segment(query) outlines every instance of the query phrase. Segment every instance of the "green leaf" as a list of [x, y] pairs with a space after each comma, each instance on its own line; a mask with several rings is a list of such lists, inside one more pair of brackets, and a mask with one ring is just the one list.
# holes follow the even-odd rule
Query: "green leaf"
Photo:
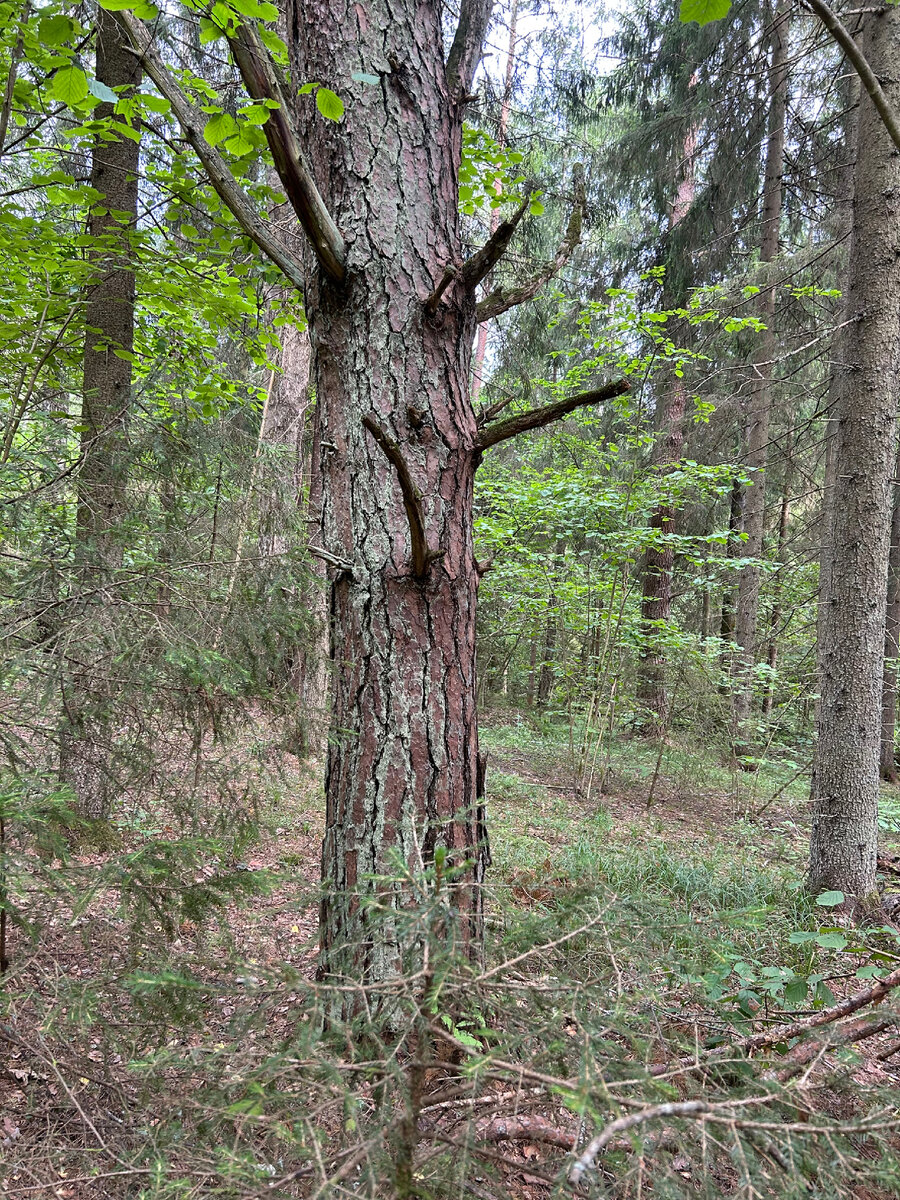
[[38, 28], [38, 36], [41, 43], [46, 46], [57, 46], [68, 40], [74, 31], [74, 22], [68, 17], [61, 14], [41, 19]]
[[695, 21], [702, 26], [712, 21], [722, 19], [729, 13], [731, 6], [731, 0], [681, 0], [679, 16], [682, 23], [688, 23]]
[[232, 154], [238, 157], [245, 155], [255, 148], [255, 143], [249, 135], [249, 129], [246, 127], [239, 128], [237, 133], [225, 142], [225, 148]]
[[316, 105], [322, 116], [333, 121], [339, 121], [344, 113], [344, 104], [338, 95], [326, 87], [319, 87], [316, 93]]
[[322, 85], [317, 82], [309, 82], [304, 84], [299, 88], [298, 93], [300, 95], [305, 95], [311, 93]]
[[70, 106], [76, 105], [83, 101], [89, 93], [87, 76], [79, 67], [71, 66], [57, 71], [51, 83], [50, 94], [53, 99]]
[[234, 120], [229, 114], [220, 111], [209, 118], [202, 134], [209, 145], [216, 146], [235, 133], [236, 127]]
[[784, 994], [786, 1003], [791, 1004], [799, 1004], [806, 1001], [808, 993], [808, 988], [807, 979], [797, 976], [786, 984]]
[[137, 7], [138, 0], [99, 0], [100, 7], [108, 11], [119, 11], [130, 10]]
[[171, 106], [169, 101], [162, 97], [147, 93], [141, 93], [141, 99], [144, 105], [149, 111], [162, 114], [167, 114], [170, 110]]
[[828, 949], [842, 950], [846, 947], [848, 939], [843, 934], [834, 932], [818, 935], [815, 940], [820, 947]]
[[827, 907], [833, 907], [842, 904], [845, 899], [845, 894], [839, 890], [832, 890], [821, 893], [816, 899], [815, 903], [820, 906]]
[[114, 104], [119, 100], [116, 93], [107, 85], [101, 81], [91, 77], [88, 82], [89, 92], [102, 102]]
[[275, 5], [267, 2], [267, 0], [230, 0], [231, 6], [239, 13], [244, 16], [261, 20], [275, 22], [278, 16], [278, 11]]
[[240, 115], [242, 119], [250, 124], [260, 126], [265, 124], [269, 117], [270, 110], [267, 106], [260, 104], [252, 104], [244, 107], [240, 109]]
[[218, 24], [207, 17], [201, 17], [199, 24], [200, 33], [199, 40], [201, 45], [206, 45], [224, 36], [225, 32]]
[[268, 29], [264, 27], [260, 27], [257, 31], [263, 43], [273, 56], [276, 62], [280, 64], [286, 64], [288, 59], [287, 48], [285, 44], [275, 31]]

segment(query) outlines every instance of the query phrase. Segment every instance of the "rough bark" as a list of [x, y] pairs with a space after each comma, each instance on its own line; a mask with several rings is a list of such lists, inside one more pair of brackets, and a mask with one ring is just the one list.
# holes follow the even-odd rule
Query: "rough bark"
[[[850, 263], [848, 357], [854, 371], [840, 403], [830, 569], [830, 593], [825, 604], [821, 691], [812, 782], [813, 816], [809, 881], [812, 891], [834, 888], [860, 898], [875, 892], [882, 690], [892, 483], [895, 458], [895, 416], [900, 348], [900, 159], [869, 96], [861, 96], [855, 180], [853, 236]], [[892, 7], [862, 14], [862, 49], [895, 106], [900, 96], [900, 80], [895, 69], [900, 57], [900, 9]]]
[[[830, 578], [832, 551], [832, 524], [838, 441], [838, 415], [843, 404], [847, 403], [846, 391], [850, 387], [849, 340], [851, 311], [850, 304], [850, 257], [847, 251], [840, 268], [838, 282], [842, 297], [839, 308], [838, 325], [832, 340], [830, 377], [824, 428], [824, 474], [819, 526], [819, 575], [817, 600], [816, 661], [817, 690], [816, 715], [818, 712], [824, 669], [825, 620], [830, 594]], [[854, 181], [858, 134], [858, 85], [852, 80], [845, 106], [844, 135], [843, 139], [844, 163], [838, 178], [835, 211], [836, 240], [849, 246], [853, 233]]]
[[886, 781], [896, 784], [898, 780], [897, 766], [895, 758], [895, 741], [898, 694], [898, 677], [897, 660], [900, 655], [900, 486], [897, 482], [900, 477], [900, 448], [898, 448], [894, 476], [893, 505], [888, 566], [888, 588], [885, 633], [885, 658], [882, 689], [881, 774]]
[[[776, 307], [775, 281], [769, 279], [760, 296], [760, 318], [766, 327], [757, 346], [752, 387], [749, 397], [746, 438], [746, 465], [754, 472], [744, 500], [744, 554], [758, 561], [764, 552], [766, 476], [776, 343], [774, 324]], [[771, 265], [779, 252], [788, 72], [789, 14], [785, 2], [781, 0], [773, 24], [769, 82], [770, 102], [762, 201], [761, 263]], [[754, 739], [749, 727], [757, 643], [757, 621], [761, 575], [760, 566], [752, 562], [743, 568], [739, 578], [735, 636], [739, 648], [735, 662], [734, 712], [735, 752], [739, 757], [752, 754]]]
[[[447, 927], [462, 949], [476, 946], [480, 936], [480, 880], [484, 863], [477, 830], [477, 742], [474, 665], [476, 580], [472, 520], [476, 425], [468, 393], [470, 354], [475, 332], [474, 297], [452, 285], [434, 318], [423, 307], [447, 265], [462, 259], [456, 197], [462, 113], [447, 94], [437, 8], [377, 0], [363, 10], [345, 0], [293, 0], [287, 11], [294, 76], [344, 88], [355, 70], [381, 71], [383, 88], [360, 87], [339, 128], [326, 128], [313, 105], [304, 106], [299, 135], [347, 245], [347, 283], [339, 289], [320, 273], [310, 271], [305, 298], [314, 353], [323, 494], [320, 546], [353, 568], [331, 570], [330, 615], [334, 671], [332, 727], [326, 771], [326, 824], [322, 869], [328, 891], [321, 912], [323, 975], [375, 980], [394, 976], [403, 966], [403, 922], [392, 916], [410, 897], [398, 875], [425, 869], [441, 846], [461, 872], [452, 886], [452, 904], [460, 918]], [[435, 556], [420, 579], [413, 573], [411, 532], [397, 471], [364, 419], [371, 418], [397, 447], [420, 494], [425, 535]], [[381, 911], [378, 917], [358, 899], [373, 875], [398, 880], [378, 883]]]
[[[90, 183], [104, 197], [90, 213], [88, 231], [93, 240], [93, 272], [85, 294], [85, 343], [75, 546], [76, 586], [90, 595], [122, 564], [123, 521], [127, 515], [127, 449], [125, 425], [131, 396], [132, 365], [115, 351], [130, 353], [133, 347], [135, 285], [130, 238], [137, 219], [139, 144], [126, 136], [110, 142], [99, 136], [93, 147]], [[111, 805], [107, 716], [108, 699], [103, 683], [96, 678], [84, 646], [69, 646], [68, 659], [75, 664], [75, 677], [63, 692], [64, 722], [60, 734], [60, 778], [73, 789], [81, 815], [93, 819], [107, 817]], [[140, 67], [114, 17], [102, 9], [98, 13], [95, 72], [97, 80], [113, 89], [139, 87]], [[100, 630], [108, 615], [96, 601], [82, 617], [93, 638]], [[113, 105], [102, 102], [94, 112], [99, 121], [112, 116]], [[76, 595], [73, 599], [72, 619], [81, 605]]]

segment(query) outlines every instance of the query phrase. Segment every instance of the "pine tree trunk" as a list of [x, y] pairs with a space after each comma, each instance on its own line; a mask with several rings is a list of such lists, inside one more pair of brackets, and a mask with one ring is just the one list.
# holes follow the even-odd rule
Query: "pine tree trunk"
[[[486, 858], [480, 846], [475, 659], [476, 570], [473, 539], [473, 492], [477, 431], [468, 389], [475, 320], [473, 295], [452, 285], [434, 317], [424, 305], [448, 266], [463, 259], [457, 203], [463, 109], [448, 95], [438, 8], [431, 5], [379, 1], [362, 8], [346, 0], [292, 0], [287, 13], [294, 79], [321, 81], [341, 92], [359, 69], [382, 72], [381, 87], [359, 85], [339, 127], [323, 122], [313, 103], [301, 106], [300, 138], [347, 248], [346, 282], [340, 287], [311, 269], [306, 292], [319, 420], [323, 493], [320, 547], [341, 565], [329, 568], [333, 708], [326, 776], [326, 823], [321, 871], [327, 890], [321, 909], [322, 975], [369, 982], [397, 977], [409, 936], [403, 910], [411, 897], [403, 872], [422, 873], [442, 847], [457, 872], [448, 894], [454, 916], [446, 931], [447, 943], [475, 953], [481, 938], [481, 883]], [[403, 459], [417, 494], [423, 536], [414, 531], [415, 503], [409, 516], [394, 463]], [[379, 916], [359, 898], [378, 887]]]
[[[855, 320], [848, 332], [849, 360], [854, 366], [853, 386], [845, 389], [840, 408], [834, 495], [830, 589], [825, 612], [820, 706], [812, 783], [813, 815], [809, 883], [811, 890], [836, 889], [860, 898], [875, 891], [883, 666], [892, 488], [895, 459], [895, 417], [900, 349], [900, 159], [867, 93], [860, 100], [853, 236], [850, 265], [849, 312]], [[900, 9], [891, 7], [862, 15], [862, 48], [891, 103], [900, 106]]]
[[893, 505], [888, 566], [888, 587], [885, 634], [885, 662], [883, 675], [882, 696], [881, 777], [894, 784], [899, 782], [895, 757], [895, 741], [898, 694], [898, 681], [897, 660], [900, 655], [900, 487], [897, 482], [900, 477], [900, 447], [898, 447], [894, 476]]
[[[776, 298], [774, 281], [761, 294], [760, 317], [766, 327], [760, 338], [755, 358], [753, 385], [749, 399], [746, 464], [754, 472], [744, 499], [743, 519], [746, 538], [742, 553], [754, 559], [763, 558], [765, 530], [765, 472], [767, 464], [774, 360], [776, 356], [775, 320]], [[770, 86], [771, 95], [762, 206], [761, 263], [768, 264], [774, 261], [779, 251], [782, 208], [782, 183], [787, 93], [789, 16], [783, 0], [773, 22]], [[742, 570], [739, 579], [736, 624], [737, 657], [734, 704], [735, 754], [745, 756], [752, 753], [754, 738], [748, 726], [752, 703], [757, 637], [757, 618], [761, 575], [759, 566], [751, 563]]]
[[[86, 291], [81, 448], [81, 467], [78, 475], [75, 553], [76, 582], [86, 599], [73, 598], [69, 618], [70, 627], [78, 612], [95, 648], [107, 621], [105, 606], [89, 598], [121, 565], [124, 540], [122, 524], [127, 515], [127, 449], [125, 425], [131, 398], [132, 365], [115, 351], [131, 354], [133, 346], [135, 287], [130, 240], [137, 219], [139, 144], [126, 136], [113, 141], [97, 138], [92, 151], [91, 184], [104, 198], [90, 213], [88, 231], [95, 242], [93, 275]], [[81, 815], [93, 820], [108, 817], [111, 801], [108, 688], [96, 675], [92, 652], [80, 638], [68, 641], [67, 658], [76, 663], [74, 679], [63, 687], [64, 722], [60, 732], [60, 778], [73, 789]], [[112, 14], [100, 9], [98, 14], [95, 78], [109, 88], [138, 88], [142, 71]], [[103, 102], [93, 112], [97, 121], [112, 116], [113, 105]]]

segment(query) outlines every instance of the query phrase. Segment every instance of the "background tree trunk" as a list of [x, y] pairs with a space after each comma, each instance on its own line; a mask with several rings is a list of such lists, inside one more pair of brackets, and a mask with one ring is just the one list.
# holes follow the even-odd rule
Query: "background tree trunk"
[[[774, 280], [768, 279], [760, 298], [760, 316], [766, 327], [758, 344], [747, 420], [746, 465], [754, 471], [743, 504], [744, 555], [761, 560], [764, 551], [766, 483], [773, 372], [777, 349], [775, 330], [776, 294]], [[773, 24], [770, 75], [770, 109], [763, 189], [760, 259], [763, 264], [771, 264], [778, 256], [782, 210], [782, 188], [788, 72], [789, 11], [781, 0]], [[742, 569], [739, 578], [735, 636], [739, 648], [735, 662], [736, 674], [734, 694], [735, 753], [739, 756], [751, 755], [755, 739], [748, 725], [751, 711], [757, 639], [757, 619], [761, 574], [759, 565], [751, 564]]]
[[[646, 551], [643, 564], [641, 607], [641, 646], [638, 657], [636, 694], [637, 708], [636, 731], [646, 738], [661, 738], [669, 722], [666, 673], [667, 653], [659, 643], [661, 627], [670, 620], [673, 583], [674, 549], [664, 542]], [[660, 475], [670, 469], [681, 457], [684, 442], [683, 423], [687, 397], [685, 387], [674, 377], [664, 391], [662, 409], [659, 415], [659, 436], [653, 448], [654, 464]], [[697, 129], [693, 126], [685, 136], [682, 174], [670, 216], [669, 230], [676, 228], [690, 210], [695, 194], [694, 162], [697, 148]], [[650, 528], [664, 536], [674, 532], [677, 513], [670, 503], [661, 503], [651, 517]], [[662, 306], [668, 309], [670, 301], [665, 299]]]
[[[825, 608], [822, 683], [812, 783], [813, 815], [809, 884], [814, 893], [828, 887], [859, 897], [874, 892], [877, 847], [881, 714], [887, 581], [900, 333], [900, 159], [867, 93], [860, 98], [859, 137], [855, 179], [854, 225], [850, 267], [849, 310], [855, 320], [848, 337], [854, 384], [841, 395], [833, 513], [830, 591]], [[900, 104], [900, 80], [895, 69], [900, 57], [900, 9], [891, 8], [862, 15], [862, 47], [892, 104]]]
[[[76, 588], [82, 591], [68, 608], [68, 629], [77, 628], [79, 612], [88, 637], [66, 638], [66, 657], [74, 666], [74, 678], [63, 686], [64, 723], [60, 733], [60, 778], [73, 789], [81, 815], [93, 819], [108, 817], [111, 801], [108, 688], [96, 675], [96, 645], [108, 618], [109, 597], [97, 592], [121, 564], [124, 540], [122, 525], [127, 515], [127, 451], [125, 425], [131, 398], [132, 364], [115, 352], [133, 352], [135, 290], [131, 238], [137, 219], [140, 143], [121, 135], [116, 141], [98, 137], [92, 149], [91, 184], [104, 197], [90, 213], [88, 232], [95, 241], [94, 273], [86, 290], [81, 449], [81, 465], [77, 481], [77, 508], [75, 544]], [[141, 69], [113, 15], [100, 8], [98, 14], [95, 73], [98, 81], [115, 90], [135, 90], [140, 84]], [[99, 121], [112, 116], [113, 104], [103, 102], [93, 115]]]
[[[643, 736], [657, 739], [663, 736], [668, 724], [668, 707], [666, 670], [667, 656], [665, 648], [660, 645], [660, 629], [671, 619], [672, 581], [674, 562], [674, 547], [663, 542], [656, 548], [648, 549], [644, 557], [641, 604], [641, 648], [639, 653], [637, 691], [638, 712], [635, 729]], [[683, 446], [683, 422], [687, 397], [686, 390], [678, 380], [668, 389], [663, 422], [664, 435], [656, 442], [655, 453], [658, 471], [663, 472], [680, 459]], [[651, 518], [650, 528], [664, 537], [673, 531], [677, 513], [671, 504], [665, 503], [657, 506]]]
[[900, 477], [900, 446], [898, 446], [894, 475], [893, 505], [888, 566], [888, 586], [885, 635], [885, 661], [883, 675], [882, 699], [881, 774], [886, 781], [897, 784], [898, 776], [895, 755], [895, 742], [898, 690], [898, 677], [897, 660], [900, 655], [900, 486], [897, 481]]

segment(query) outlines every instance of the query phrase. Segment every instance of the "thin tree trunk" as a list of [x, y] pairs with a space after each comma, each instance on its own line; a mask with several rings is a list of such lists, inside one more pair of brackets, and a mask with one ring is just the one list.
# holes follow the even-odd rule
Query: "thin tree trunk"
[[[498, 145], [501, 151], [505, 149], [507, 129], [512, 99], [516, 41], [518, 36], [516, 32], [519, 0], [511, 0], [509, 18], [507, 58], [498, 132]], [[471, 396], [473, 405], [478, 403], [483, 382], [483, 372], [488, 340], [488, 322], [483, 322], [478, 328], [473, 363]], [[490, 231], [493, 236], [499, 223], [499, 209], [492, 209], [490, 221]], [[484, 282], [485, 295], [490, 291], [492, 277], [488, 276]], [[496, 189], [500, 191], [499, 181]]]
[[[882, 689], [893, 473], [895, 464], [895, 416], [900, 356], [900, 160], [874, 106], [867, 94], [861, 95], [855, 181], [854, 229], [850, 263], [849, 311], [855, 317], [848, 336], [854, 387], [843, 389], [839, 417], [829, 594], [825, 613], [821, 695], [812, 781], [813, 816], [809, 879], [810, 890], [837, 889], [857, 898], [874, 894], [877, 848]], [[892, 103], [900, 104], [900, 80], [895, 69], [900, 57], [900, 9], [891, 7], [862, 14], [862, 48]]]
[[[122, 525], [127, 515], [127, 450], [125, 425], [131, 397], [135, 286], [130, 240], [137, 220], [139, 144], [126, 136], [110, 141], [98, 136], [92, 150], [91, 185], [104, 199], [90, 213], [88, 230], [95, 243], [92, 277], [86, 290], [81, 449], [81, 468], [78, 476], [75, 556], [77, 586], [89, 593], [103, 585], [121, 564], [124, 540]], [[96, 678], [91, 652], [70, 640], [67, 657], [77, 663], [74, 680], [63, 688], [64, 723], [60, 733], [60, 778], [73, 789], [81, 815], [92, 819], [107, 818], [112, 800], [109, 761], [109, 698], [104, 683]], [[100, 9], [98, 13], [95, 74], [98, 81], [113, 89], [137, 89], [142, 70], [112, 14]], [[108, 619], [104, 604], [88, 601], [89, 615], [82, 614], [93, 641]], [[113, 105], [103, 102], [94, 110], [99, 121], [112, 115]], [[81, 603], [74, 598], [69, 625]]]
[[883, 675], [882, 696], [881, 777], [894, 784], [899, 782], [895, 757], [895, 741], [898, 694], [898, 675], [897, 660], [900, 655], [900, 484], [900, 447], [899, 445], [895, 466], [890, 548], [888, 566], [888, 588], [885, 636], [885, 662]]
[[[674, 547], [665, 539], [673, 530], [677, 514], [671, 503], [661, 503], [651, 516], [650, 529], [661, 536], [658, 545], [647, 550], [644, 560], [641, 606], [641, 648], [639, 652], [637, 692], [638, 716], [635, 729], [644, 737], [662, 738], [668, 723], [668, 708], [666, 671], [667, 655], [660, 643], [660, 632], [671, 619], [672, 581], [674, 562]], [[683, 446], [683, 422], [687, 397], [686, 388], [678, 381], [669, 391], [663, 420], [665, 435], [656, 442], [657, 469], [664, 471], [680, 459]]]
[[554, 665], [558, 632], [558, 617], [556, 609], [557, 599], [552, 591], [548, 603], [548, 612], [546, 620], [542, 656], [539, 672], [537, 694], [538, 703], [542, 706], [546, 706], [552, 695], [555, 674]]
[[763, 701], [763, 714], [768, 717], [772, 711], [774, 696], [774, 674], [777, 666], [778, 654], [778, 635], [782, 614], [782, 598], [786, 565], [785, 558], [785, 550], [790, 510], [790, 495], [793, 472], [793, 464], [790, 435], [788, 435], [783, 478], [778, 530], [778, 542], [776, 554], [777, 570], [772, 587], [772, 604], [769, 620], [769, 634], [767, 652], [767, 662], [770, 672]]
[[[775, 321], [776, 295], [774, 280], [768, 280], [760, 298], [760, 316], [766, 327], [760, 338], [755, 359], [753, 384], [749, 400], [746, 464], [754, 472], [744, 500], [744, 554], [752, 559], [761, 560], [764, 551], [766, 480], [774, 362], [776, 355]], [[789, 11], [784, 0], [780, 0], [773, 24], [770, 72], [770, 105], [762, 205], [761, 262], [770, 265], [779, 253], [788, 74]], [[751, 755], [755, 738], [748, 726], [752, 703], [757, 640], [757, 619], [761, 574], [759, 565], [752, 563], [742, 569], [739, 580], [736, 625], [737, 654], [734, 699], [735, 752], [739, 757]]]

